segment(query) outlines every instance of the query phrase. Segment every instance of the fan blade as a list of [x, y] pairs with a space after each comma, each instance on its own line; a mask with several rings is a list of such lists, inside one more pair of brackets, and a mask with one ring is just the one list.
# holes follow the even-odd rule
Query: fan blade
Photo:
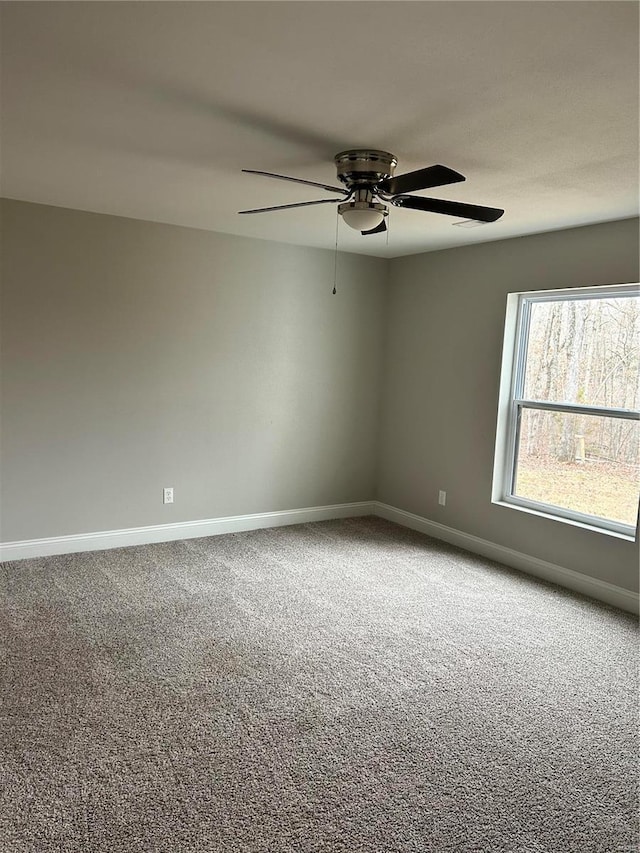
[[372, 229], [365, 231], [360, 231], [363, 236], [372, 234], [383, 233], [387, 230], [386, 221], [383, 219], [379, 225]]
[[300, 207], [332, 203], [340, 203], [344, 201], [343, 197], [336, 199], [327, 199], [281, 205], [256, 209], [243, 210], [238, 212], [240, 214], [249, 214], [296, 208]]
[[331, 192], [336, 192], [341, 193], [344, 195], [350, 195], [349, 191], [342, 188], [323, 184], [303, 179], [300, 179], [262, 171], [245, 169], [240, 170], [245, 173], [254, 174], [265, 176], [288, 181], [321, 188]]
[[447, 167], [440, 165], [434, 165], [429, 167], [402, 175], [385, 179], [378, 184], [377, 188], [386, 193], [394, 194], [407, 193], [466, 180], [465, 177], [459, 173]]
[[399, 196], [391, 200], [394, 205], [399, 207], [425, 211], [484, 222], [493, 222], [497, 220], [504, 214], [504, 210], [476, 205], [446, 200], [430, 198], [407, 196]]

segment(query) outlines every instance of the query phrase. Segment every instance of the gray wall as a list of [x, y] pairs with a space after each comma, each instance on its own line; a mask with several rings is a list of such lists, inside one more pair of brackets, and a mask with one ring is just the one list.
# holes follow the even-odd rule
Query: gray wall
[[[391, 262], [386, 370], [384, 381], [377, 499], [391, 505], [513, 549], [627, 588], [638, 589], [638, 548], [632, 543], [491, 504], [492, 471], [506, 296], [508, 292], [638, 281], [638, 220], [622, 221], [397, 259]], [[437, 504], [438, 489], [447, 490], [447, 507]]]
[[[108, 216], [6, 200], [2, 201], [2, 354], [1, 541], [8, 541], [373, 499], [387, 261], [348, 254], [340, 257], [338, 294], [332, 297], [334, 253]], [[175, 504], [162, 506], [162, 487], [174, 486]]]

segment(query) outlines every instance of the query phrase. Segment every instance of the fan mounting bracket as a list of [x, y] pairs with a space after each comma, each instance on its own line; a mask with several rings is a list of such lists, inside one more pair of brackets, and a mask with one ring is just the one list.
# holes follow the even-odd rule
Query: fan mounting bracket
[[373, 149], [349, 149], [336, 154], [334, 160], [336, 166], [338, 179], [350, 188], [361, 186], [373, 186], [381, 181], [393, 176], [397, 163], [397, 158], [391, 153]]

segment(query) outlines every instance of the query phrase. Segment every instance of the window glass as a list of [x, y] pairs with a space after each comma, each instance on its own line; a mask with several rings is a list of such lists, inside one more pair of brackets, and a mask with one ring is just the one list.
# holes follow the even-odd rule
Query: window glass
[[523, 407], [520, 419], [513, 492], [515, 496], [633, 526], [636, 524], [640, 486], [639, 470], [640, 460], [640, 421], [617, 418], [538, 410]]
[[639, 409], [640, 381], [640, 297], [563, 299], [531, 303], [524, 389], [524, 399], [629, 409]]
[[615, 284], [606, 286], [508, 294], [505, 331], [503, 373], [501, 379], [492, 498], [495, 502], [539, 513], [566, 522], [577, 522], [619, 536], [634, 537], [637, 533], [640, 486], [640, 286], [636, 284]]

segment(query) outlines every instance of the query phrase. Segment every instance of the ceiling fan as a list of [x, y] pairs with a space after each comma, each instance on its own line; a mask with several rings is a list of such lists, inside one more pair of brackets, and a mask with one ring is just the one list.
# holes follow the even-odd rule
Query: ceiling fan
[[260, 213], [323, 204], [338, 204], [338, 212], [349, 226], [365, 235], [381, 233], [387, 229], [385, 220], [388, 215], [388, 203], [398, 207], [448, 215], [478, 222], [494, 222], [503, 215], [504, 210], [459, 202], [409, 195], [409, 193], [429, 188], [442, 186], [466, 180], [463, 175], [445, 166], [435, 165], [394, 177], [398, 159], [389, 152], [366, 149], [351, 149], [338, 153], [334, 158], [338, 178], [347, 188], [333, 186], [302, 179], [262, 171], [246, 169], [241, 171], [312, 186], [334, 193], [340, 193], [340, 197], [238, 211], [242, 214]]

